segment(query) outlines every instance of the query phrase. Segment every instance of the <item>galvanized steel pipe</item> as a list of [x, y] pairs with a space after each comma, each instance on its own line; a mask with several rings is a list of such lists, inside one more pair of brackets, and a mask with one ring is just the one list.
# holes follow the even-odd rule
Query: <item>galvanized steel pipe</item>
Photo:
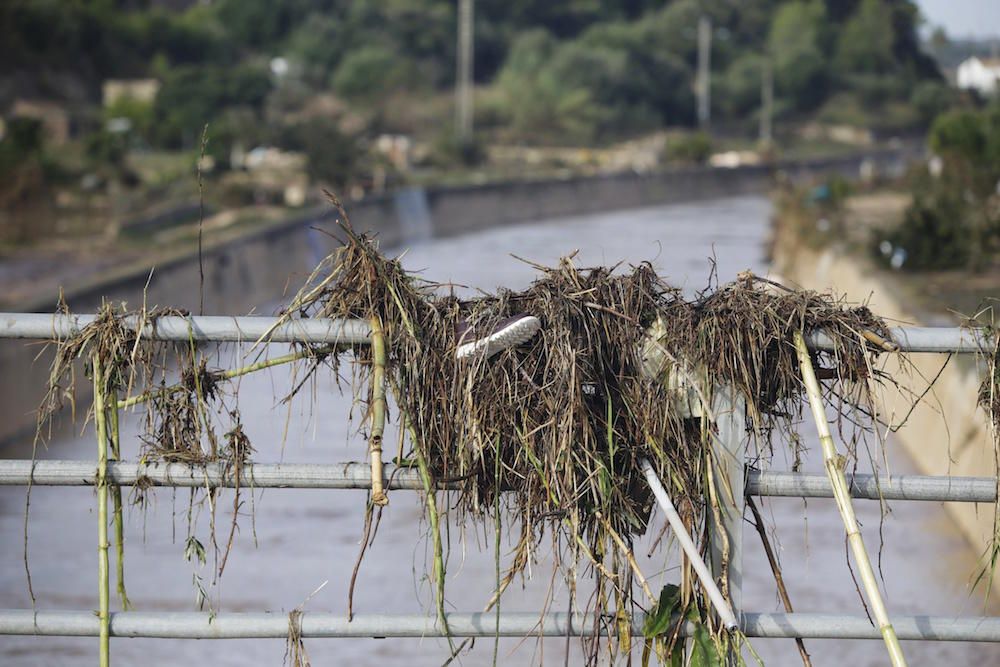
[[[289, 616], [284, 613], [119, 612], [111, 614], [111, 636], [121, 637], [205, 639], [287, 638], [289, 631]], [[748, 637], [783, 638], [880, 639], [881, 635], [865, 616], [801, 613], [742, 613], [740, 627]], [[301, 633], [303, 638], [442, 637], [433, 617], [418, 614], [358, 615], [349, 623], [343, 614], [308, 612], [301, 615]], [[894, 625], [900, 639], [915, 640], [1000, 642], [1000, 617], [895, 616]], [[544, 636], [557, 637], [605, 634], [613, 619], [600, 619], [591, 614], [507, 612], [500, 615], [499, 635], [509, 637]], [[97, 636], [98, 620], [91, 611], [58, 611], [0, 610], [0, 635]], [[496, 634], [496, 614], [488, 613], [451, 613], [447, 616], [452, 637], [490, 637]], [[633, 632], [641, 634], [643, 617], [637, 614], [633, 619]], [[686, 634], [692, 629], [686, 625], [681, 632]]]
[[[853, 498], [868, 499], [971, 502], [994, 503], [997, 499], [997, 479], [992, 477], [960, 477], [909, 475], [877, 476], [869, 474], [847, 474], [847, 481]], [[821, 473], [800, 473], [780, 471], [752, 472], [748, 472], [747, 495], [786, 497], [833, 497], [832, 490], [828, 477]]]
[[[900, 351], [938, 353], [950, 352], [973, 353], [992, 349], [994, 342], [983, 331], [972, 328], [948, 327], [890, 327], [890, 340], [899, 346]], [[835, 349], [834, 341], [822, 331], [812, 331], [805, 336], [807, 343], [811, 349], [830, 351]]]
[[[256, 316], [231, 317], [227, 316], [165, 316], [156, 318], [144, 328], [143, 335], [152, 339], [180, 341], [255, 342], [270, 331], [267, 340], [271, 342], [293, 342], [363, 344], [368, 342], [369, 328], [368, 323], [358, 320], [300, 319], [287, 320], [275, 328], [279, 318]], [[891, 339], [905, 352], [976, 352], [992, 347], [993, 341], [976, 329], [952, 327], [896, 327], [891, 330]], [[19, 313], [0, 313], [0, 338], [41, 339], [67, 339], [95, 319], [93, 314], [72, 315]], [[832, 351], [835, 342], [820, 330], [805, 336], [811, 348]]]
[[[868, 474], [847, 475], [853, 497], [863, 499], [970, 502], [995, 502], [997, 498], [997, 479], [989, 477], [962, 477], [903, 475], [878, 477]], [[241, 487], [265, 488], [370, 489], [371, 473], [367, 463], [344, 462], [331, 464], [255, 463], [242, 468]], [[188, 487], [231, 487], [235, 485], [234, 472], [221, 463], [208, 464], [108, 462], [108, 479], [115, 484], [129, 487], [140, 481], [155, 486]], [[94, 484], [97, 465], [95, 461], [51, 460], [0, 460], [0, 487], [32, 484], [42, 486], [85, 486]], [[829, 482], [824, 474], [775, 471], [750, 471], [747, 476], [746, 495], [784, 497], [833, 497]], [[386, 465], [384, 474], [390, 489], [414, 490], [423, 489], [417, 470]], [[444, 483], [441, 488], [449, 488], [452, 484]]]
[[[368, 342], [370, 329], [367, 323], [357, 320], [308, 319], [296, 318], [279, 323], [279, 318], [248, 316], [239, 317], [221, 316], [164, 316], [151, 319], [142, 329], [142, 336], [150, 339], [172, 341], [199, 341], [253, 343], [266, 335], [269, 342], [285, 343], [298, 342], [336, 344], [362, 344]], [[0, 313], [0, 338], [41, 339], [63, 339], [71, 337], [95, 319], [93, 314], [67, 315], [12, 313]]]

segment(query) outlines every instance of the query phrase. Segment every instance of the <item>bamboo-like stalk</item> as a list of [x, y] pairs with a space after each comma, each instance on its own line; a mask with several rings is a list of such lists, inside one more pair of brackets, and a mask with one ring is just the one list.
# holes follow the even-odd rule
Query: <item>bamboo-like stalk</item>
[[373, 368], [372, 372], [371, 431], [369, 445], [372, 479], [372, 502], [378, 506], [388, 505], [388, 499], [384, 489], [382, 455], [382, 442], [385, 428], [386, 414], [385, 384], [386, 378], [386, 353], [385, 338], [381, 320], [378, 316], [372, 316], [371, 321], [371, 339]]
[[[121, 486], [116, 484], [112, 488], [113, 515], [115, 532], [116, 556], [116, 576], [117, 590], [121, 604], [123, 610], [129, 610], [131, 605], [126, 592], [124, 569], [124, 542], [123, 509]], [[109, 392], [108, 407], [107, 411], [110, 415], [110, 432], [111, 460], [116, 462], [121, 459], [119, 417], [119, 411], [117, 407], [117, 391], [113, 394]]]
[[895, 667], [905, 666], [906, 662], [897, 636], [888, 616], [852, 505], [849, 489], [843, 470], [843, 459], [837, 452], [829, 427], [823, 403], [822, 392], [812, 364], [804, 337], [801, 332], [796, 331], [793, 336], [803, 380], [817, 428], [823, 453], [825, 468], [831, 483], [834, 497], [843, 520], [850, 547], [860, 574], [862, 583], [887, 648], [891, 664]]
[[105, 401], [107, 381], [100, 358], [96, 354], [93, 358], [93, 372], [94, 394], [93, 402], [96, 434], [98, 449], [97, 492], [98, 514], [98, 551], [99, 635], [99, 667], [110, 667], [110, 613], [107, 506], [108, 487], [106, 475], [107, 469], [108, 444]]

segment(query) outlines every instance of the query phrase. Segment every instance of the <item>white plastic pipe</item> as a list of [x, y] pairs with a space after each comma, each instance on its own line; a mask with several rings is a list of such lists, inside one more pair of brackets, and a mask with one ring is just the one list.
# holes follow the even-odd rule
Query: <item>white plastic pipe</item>
[[648, 460], [643, 459], [641, 463], [646, 479], [655, 497], [664, 513], [682, 548], [688, 557], [711, 601], [726, 628], [731, 631], [737, 628], [738, 624], [736, 617], [715, 582], [709, 570], [688, 533], [675, 507]]

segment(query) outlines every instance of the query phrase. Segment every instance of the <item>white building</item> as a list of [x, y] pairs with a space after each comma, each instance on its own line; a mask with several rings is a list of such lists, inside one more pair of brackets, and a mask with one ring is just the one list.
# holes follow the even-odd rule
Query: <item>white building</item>
[[957, 69], [956, 79], [958, 87], [964, 89], [974, 89], [984, 95], [994, 95], [1000, 86], [1000, 58], [982, 58], [973, 56], [967, 59], [960, 64]]

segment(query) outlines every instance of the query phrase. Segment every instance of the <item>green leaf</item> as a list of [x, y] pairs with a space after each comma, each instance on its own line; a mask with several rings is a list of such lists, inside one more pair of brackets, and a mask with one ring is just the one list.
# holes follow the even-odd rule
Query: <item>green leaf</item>
[[716, 646], [710, 634], [703, 624], [696, 622], [691, 649], [690, 667], [721, 667], [722, 663]]
[[661, 591], [658, 603], [647, 615], [643, 626], [643, 633], [646, 638], [653, 637], [666, 633], [669, 628], [672, 617], [678, 612], [680, 603], [680, 588], [673, 584], [666, 584]]

